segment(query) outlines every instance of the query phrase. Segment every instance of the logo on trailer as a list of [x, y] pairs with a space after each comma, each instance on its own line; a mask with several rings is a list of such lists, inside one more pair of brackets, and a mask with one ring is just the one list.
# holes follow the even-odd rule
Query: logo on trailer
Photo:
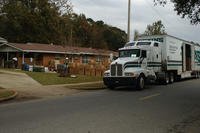
[[195, 51], [195, 60], [197, 60], [200, 64], [200, 51]]

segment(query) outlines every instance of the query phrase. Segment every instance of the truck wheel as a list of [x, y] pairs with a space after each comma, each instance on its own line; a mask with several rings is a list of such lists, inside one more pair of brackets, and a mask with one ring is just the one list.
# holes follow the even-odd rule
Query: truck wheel
[[143, 90], [145, 87], [145, 80], [144, 76], [140, 75], [137, 80], [137, 85], [136, 86], [137, 90]]
[[165, 85], [169, 84], [170, 80], [169, 75], [168, 73], [165, 73], [165, 77], [163, 83]]
[[170, 83], [173, 83], [174, 81], [174, 73], [170, 73]]
[[114, 90], [115, 88], [115, 86], [107, 86], [110, 90]]
[[200, 78], [200, 72], [198, 72], [197, 71], [196, 76], [197, 79]]

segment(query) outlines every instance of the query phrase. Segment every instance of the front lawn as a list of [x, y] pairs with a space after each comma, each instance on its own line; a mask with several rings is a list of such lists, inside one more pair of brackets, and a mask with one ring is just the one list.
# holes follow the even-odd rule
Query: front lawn
[[57, 75], [60, 75], [56, 73], [52, 73], [36, 72], [31, 72], [23, 71], [19, 69], [0, 69], [0, 70], [4, 70], [8, 71], [15, 72], [25, 73], [38, 82], [43, 85], [52, 85], [63, 84], [67, 84], [80, 83], [89, 82], [102, 81], [102, 77], [98, 76], [97, 77], [95, 76], [91, 76], [77, 75], [77, 78], [64, 77], [60, 77]]
[[2, 98], [6, 98], [11, 96], [15, 94], [15, 92], [13, 91], [6, 90], [4, 91], [0, 91], [0, 100]]
[[5, 89], [0, 87], [0, 99], [5, 98], [7, 98], [15, 94], [15, 92], [14, 91]]
[[88, 76], [81, 75], [77, 75], [77, 78], [65, 77], [61, 77], [57, 76], [60, 74], [55, 73], [51, 73], [35, 72], [26, 72], [26, 74], [33, 78], [33, 79], [37, 81], [43, 85], [50, 85], [63, 84], [67, 84], [80, 83], [89, 82], [102, 81], [102, 77]]

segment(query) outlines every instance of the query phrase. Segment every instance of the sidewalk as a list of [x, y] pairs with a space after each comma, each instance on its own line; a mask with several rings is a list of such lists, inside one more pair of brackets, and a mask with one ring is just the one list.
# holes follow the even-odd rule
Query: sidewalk
[[102, 83], [101, 81], [97, 82], [82, 83], [76, 84], [70, 84], [52, 85], [48, 85], [44, 86], [39, 83], [24, 73], [16, 72], [12, 72], [0, 69], [0, 87], [1, 87], [19, 92], [19, 97], [28, 97], [45, 98], [55, 96], [69, 95], [72, 94], [81, 92], [81, 90], [73, 89], [68, 88], [68, 87], [73, 86], [78, 86], [85, 85]]

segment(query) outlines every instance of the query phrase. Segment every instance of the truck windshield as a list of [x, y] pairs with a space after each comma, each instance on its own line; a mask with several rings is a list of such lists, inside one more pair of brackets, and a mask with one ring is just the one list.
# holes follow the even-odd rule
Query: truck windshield
[[134, 46], [135, 44], [136, 43], [133, 42], [125, 44], [125, 47]]
[[119, 57], [123, 58], [126, 57], [140, 57], [140, 49], [133, 49], [129, 50], [125, 50], [119, 51]]
[[151, 42], [139, 42], [138, 41], [137, 46], [141, 46], [146, 45], [146, 46], [151, 45]]

